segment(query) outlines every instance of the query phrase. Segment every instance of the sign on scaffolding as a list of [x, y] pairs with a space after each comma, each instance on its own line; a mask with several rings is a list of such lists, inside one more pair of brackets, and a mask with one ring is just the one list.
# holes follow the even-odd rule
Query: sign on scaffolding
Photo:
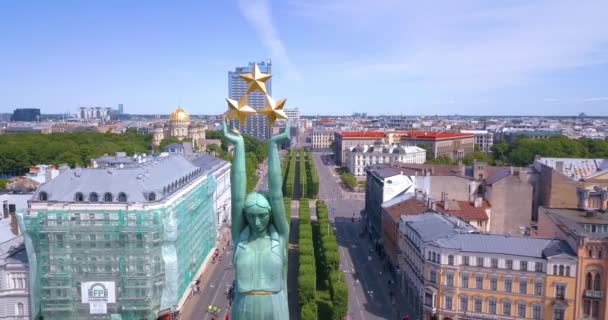
[[115, 282], [81, 282], [81, 303], [90, 303], [90, 314], [107, 314], [107, 303], [116, 303], [115, 294]]

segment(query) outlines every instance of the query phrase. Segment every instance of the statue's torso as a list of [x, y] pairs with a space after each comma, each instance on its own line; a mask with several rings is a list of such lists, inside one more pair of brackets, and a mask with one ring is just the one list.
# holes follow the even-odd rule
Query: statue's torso
[[278, 292], [282, 289], [283, 279], [283, 259], [279, 248], [278, 241], [274, 241], [268, 236], [245, 243], [239, 243], [236, 250], [235, 259], [237, 290], [241, 293], [252, 291], [265, 291]]

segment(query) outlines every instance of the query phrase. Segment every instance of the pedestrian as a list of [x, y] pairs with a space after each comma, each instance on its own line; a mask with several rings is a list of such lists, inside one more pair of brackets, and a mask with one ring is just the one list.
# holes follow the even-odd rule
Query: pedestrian
[[229, 313], [226, 313], [225, 318], [225, 320], [230, 320], [230, 316]]

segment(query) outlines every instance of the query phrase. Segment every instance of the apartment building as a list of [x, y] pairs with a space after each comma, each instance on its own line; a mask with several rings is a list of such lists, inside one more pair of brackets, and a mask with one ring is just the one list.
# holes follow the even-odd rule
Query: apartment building
[[358, 145], [349, 149], [347, 160], [347, 166], [350, 172], [357, 176], [365, 176], [365, 167], [377, 164], [387, 164], [393, 162], [423, 164], [426, 160], [426, 150], [419, 147], [413, 146], [406, 147], [395, 145], [385, 145], [379, 141], [377, 141], [372, 145]]
[[344, 166], [348, 163], [347, 154], [350, 148], [360, 145], [370, 145], [379, 140], [384, 143], [385, 136], [385, 132], [371, 131], [343, 131], [334, 133], [334, 154], [337, 164]]
[[334, 131], [330, 130], [314, 130], [311, 135], [311, 144], [313, 149], [329, 149], [331, 145], [331, 144], [334, 140]]
[[475, 144], [475, 134], [451, 132], [411, 131], [401, 136], [400, 141], [401, 145], [406, 146], [423, 146], [431, 152], [431, 157], [434, 158], [445, 156], [456, 160], [465, 156], [466, 154], [474, 152]]
[[435, 213], [426, 213], [421, 215], [401, 217], [400, 230], [402, 237], [400, 241], [401, 256], [399, 262], [403, 269], [401, 280], [405, 281], [403, 288], [409, 292], [422, 306], [421, 319], [511, 319], [518, 318], [538, 320], [547, 319], [574, 319], [576, 280], [578, 259], [568, 244], [563, 240], [473, 233], [473, 228], [459, 219]]

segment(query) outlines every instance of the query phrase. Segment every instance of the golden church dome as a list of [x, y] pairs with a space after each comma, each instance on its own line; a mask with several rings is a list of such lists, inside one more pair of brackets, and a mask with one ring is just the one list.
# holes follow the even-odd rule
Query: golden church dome
[[189, 121], [190, 119], [189, 115], [179, 106], [178, 107], [170, 116], [170, 120], [177, 121]]

